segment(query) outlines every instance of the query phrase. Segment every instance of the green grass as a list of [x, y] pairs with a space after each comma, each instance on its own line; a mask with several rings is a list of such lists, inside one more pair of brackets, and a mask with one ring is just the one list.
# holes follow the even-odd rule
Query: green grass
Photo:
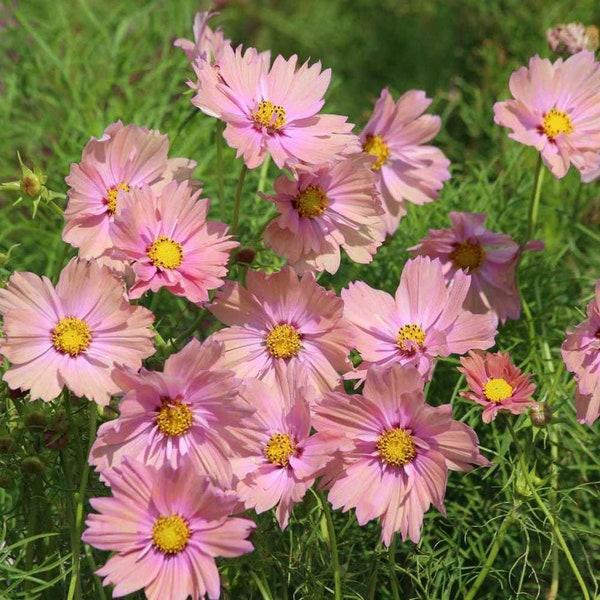
[[[540, 0], [395, 2], [257, 0], [229, 3], [216, 20], [233, 41], [317, 61], [334, 71], [325, 111], [345, 114], [362, 127], [382, 87], [389, 86], [395, 95], [411, 88], [425, 89], [434, 100], [431, 111], [443, 116], [443, 128], [435, 143], [451, 158], [453, 175], [436, 203], [410, 209], [394, 238], [380, 249], [371, 265], [357, 265], [345, 260], [336, 276], [323, 275], [319, 282], [338, 291], [357, 278], [393, 293], [410, 248], [431, 228], [449, 227], [449, 210], [488, 212], [487, 227], [524, 241], [537, 154], [507, 138], [507, 131], [493, 125], [493, 103], [508, 96], [508, 77], [535, 53], [546, 56], [545, 29], [556, 22], [600, 23], [600, 8], [594, 0], [544, 2]], [[80, 0], [15, 2], [14, 24], [0, 33], [0, 182], [20, 179], [17, 150], [28, 165], [38, 164], [48, 176], [47, 187], [66, 194], [65, 178], [88, 140], [117, 119], [157, 129], [171, 137], [171, 156], [188, 156], [199, 162], [195, 177], [202, 180], [205, 196], [217, 199], [215, 122], [192, 107], [186, 80], [193, 75], [182, 52], [171, 44], [178, 37], [190, 38], [194, 11], [205, 7], [192, 0], [139, 2]], [[450, 474], [446, 499], [447, 518], [432, 509], [426, 515], [420, 544], [398, 542], [393, 557], [380, 545], [377, 522], [360, 528], [353, 514], [334, 513], [345, 599], [393, 598], [391, 577], [397, 578], [402, 599], [453, 599], [465, 597], [483, 567], [505, 519], [504, 537], [477, 599], [546, 598], [558, 571], [558, 599], [582, 598], [579, 586], [525, 478], [504, 417], [484, 427], [478, 409], [458, 395], [464, 386], [453, 358], [440, 362], [427, 394], [431, 404], [452, 403], [455, 417], [474, 427], [493, 468]], [[575, 172], [558, 182], [546, 174], [537, 235], [547, 243], [545, 252], [524, 258], [518, 279], [532, 319], [506, 323], [497, 339], [497, 348], [510, 351], [516, 363], [536, 375], [537, 397], [554, 407], [553, 427], [533, 430], [527, 417], [512, 419], [541, 502], [558, 515], [559, 526], [592, 598], [599, 594], [600, 520], [597, 509], [600, 460], [599, 428], [578, 425], [573, 411], [574, 384], [559, 356], [565, 330], [581, 321], [600, 273], [599, 236], [600, 189], [597, 183], [581, 187]], [[66, 597], [71, 566], [69, 530], [74, 490], [81, 475], [81, 454], [88, 445], [87, 433], [76, 439], [71, 428], [69, 445], [59, 453], [44, 446], [42, 431], [25, 427], [22, 414], [36, 409], [51, 419], [61, 418], [60, 405], [29, 404], [0, 384], [0, 438], [10, 431], [15, 444], [0, 457], [0, 536], [9, 548], [0, 549], [0, 599]], [[309, 493], [282, 534], [270, 512], [256, 517], [255, 552], [234, 560], [220, 560], [224, 599], [333, 599], [330, 548], [317, 498]], [[55, 277], [74, 251], [61, 241], [62, 219], [42, 204], [34, 221], [27, 199], [13, 207], [16, 194], [0, 191], [0, 253], [12, 253], [0, 269], [4, 281], [17, 269]], [[240, 241], [259, 251], [253, 267], [276, 268], [282, 263], [257, 240], [258, 227], [272, 214], [272, 207], [256, 196], [261, 174], [249, 172], [243, 194]], [[158, 332], [168, 341], [200, 317], [197, 309], [165, 292], [142, 301], [156, 311]], [[231, 149], [225, 147], [224, 168], [228, 221], [240, 166]], [[37, 456], [44, 465], [44, 476], [22, 473], [22, 459]], [[96, 598], [89, 564], [83, 561], [83, 598]], [[207, 312], [197, 334], [203, 338], [219, 326]], [[86, 404], [74, 405], [71, 427], [85, 419]], [[94, 476], [87, 493], [91, 497], [107, 492]], [[279, 173], [270, 164], [264, 191]], [[73, 467], [70, 482], [61, 468], [65, 461]], [[99, 566], [108, 554], [90, 550]], [[149, 364], [159, 367], [166, 353], [159, 353]], [[219, 218], [216, 201], [210, 214]]]

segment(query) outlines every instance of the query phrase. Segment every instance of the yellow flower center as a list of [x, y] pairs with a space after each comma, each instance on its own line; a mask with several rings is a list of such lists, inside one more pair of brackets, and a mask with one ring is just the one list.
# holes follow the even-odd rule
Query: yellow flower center
[[272, 435], [264, 450], [264, 456], [272, 463], [284, 467], [289, 465], [289, 457], [293, 455], [296, 450], [296, 446], [290, 436], [286, 434], [277, 433]]
[[387, 431], [378, 438], [376, 443], [376, 447], [380, 457], [383, 462], [389, 465], [396, 466], [404, 466], [410, 463], [416, 456], [417, 452], [416, 447], [410, 435], [405, 429], [398, 428]]
[[542, 132], [550, 139], [552, 139], [561, 133], [565, 133], [569, 134], [573, 132], [573, 128], [571, 120], [567, 112], [559, 111], [553, 108], [544, 115], [543, 119]]
[[318, 185], [311, 185], [306, 188], [292, 201], [292, 205], [298, 212], [301, 217], [309, 218], [312, 219], [323, 214], [328, 205], [328, 199], [324, 191]]
[[118, 194], [121, 190], [128, 192], [130, 191], [130, 185], [123, 183], [121, 183], [115, 186], [114, 186], [107, 190], [107, 194], [105, 200], [107, 207], [107, 211], [109, 215], [113, 215], [116, 211], [117, 200]]
[[183, 261], [183, 247], [177, 242], [165, 236], [159, 236], [151, 246], [147, 249], [147, 255], [150, 259], [155, 267], [159, 268], [172, 270], [180, 266]]
[[157, 549], [166, 554], [176, 554], [185, 549], [190, 537], [190, 531], [184, 519], [177, 515], [172, 515], [168, 517], [159, 516], [154, 523], [152, 531], [152, 537], [154, 545]]
[[401, 350], [407, 353], [414, 353], [415, 349], [414, 345], [416, 344], [419, 348], [423, 346], [426, 335], [424, 330], [416, 324], [409, 324], [400, 328], [400, 329], [397, 335], [397, 344]]
[[52, 341], [54, 346], [58, 351], [72, 356], [76, 356], [87, 349], [92, 339], [91, 333], [88, 325], [83, 320], [73, 317], [66, 317], [59, 320], [52, 333]]
[[455, 266], [469, 273], [477, 271], [483, 263], [485, 258], [485, 251], [480, 244], [464, 241], [456, 246], [455, 250], [449, 255]]
[[376, 162], [372, 165], [372, 170], [380, 170], [383, 165], [388, 161], [390, 151], [388, 146], [379, 135], [368, 135], [364, 144], [363, 145], [363, 150], [377, 158]]
[[486, 398], [491, 402], [498, 403], [512, 396], [513, 388], [504, 378], [492, 378], [485, 383], [483, 391]]
[[169, 436], [180, 436], [184, 434], [191, 428], [193, 419], [191, 411], [187, 405], [182, 403], [179, 399], [172, 400], [166, 397], [163, 401], [156, 420], [157, 427], [162, 434]]
[[279, 131], [286, 123], [286, 116], [285, 109], [281, 106], [275, 105], [270, 101], [264, 100], [259, 103], [258, 109], [252, 113], [252, 116], [255, 124], [262, 127], [265, 127], [271, 131]]
[[282, 324], [274, 327], [268, 335], [266, 339], [266, 345], [269, 353], [274, 357], [287, 359], [297, 355], [301, 348], [301, 334], [294, 328], [287, 324]]

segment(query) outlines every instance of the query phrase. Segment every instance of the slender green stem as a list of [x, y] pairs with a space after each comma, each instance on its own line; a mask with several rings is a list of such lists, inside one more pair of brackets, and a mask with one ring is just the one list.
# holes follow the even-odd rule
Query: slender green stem
[[541, 499], [530, 477], [529, 470], [525, 462], [519, 441], [509, 420], [507, 426], [510, 432], [517, 451], [519, 461], [523, 477], [536, 503], [542, 511], [552, 528], [554, 534], [577, 580], [582, 591], [584, 600], [590, 600], [590, 596], [587, 587], [561, 532], [558, 526], [557, 520]]
[[394, 534], [394, 536], [388, 552], [388, 560], [390, 568], [390, 578], [392, 593], [393, 600], [400, 600], [400, 593], [398, 583], [395, 572], [395, 566], [396, 562], [395, 557], [396, 551], [397, 535]]
[[272, 600], [272, 596], [269, 590], [268, 585], [264, 582], [262, 580], [255, 572], [251, 571], [250, 574], [253, 580], [257, 586], [261, 594], [263, 600]]
[[542, 185], [545, 172], [544, 166], [540, 153], [536, 169], [535, 182], [529, 207], [528, 218], [528, 227], [527, 231], [526, 242], [533, 238], [535, 231], [539, 209]]
[[513, 513], [514, 509], [507, 513], [500, 527], [496, 533], [492, 545], [488, 551], [487, 559], [483, 567], [469, 591], [464, 600], [473, 600], [490, 571], [493, 565], [508, 529], [514, 520]]
[[101, 580], [99, 576], [95, 574], [97, 567], [91, 549], [88, 545], [84, 545], [84, 550], [88, 564], [88, 565], [93, 576], [96, 592], [97, 600], [107, 600], [103, 585]]
[[224, 189], [224, 176], [223, 153], [223, 135], [224, 123], [217, 119], [216, 128], [216, 134], [215, 139], [216, 145], [217, 167], [217, 173], [218, 193], [220, 213], [220, 218], [223, 223], [226, 219], [226, 213]]
[[237, 235], [242, 192], [245, 178], [248, 170], [248, 167], [244, 164], [241, 169], [236, 189], [234, 209], [232, 221], [231, 232], [233, 235]]
[[328, 538], [328, 542], [331, 554], [331, 562], [334, 579], [334, 596], [335, 600], [343, 600], [341, 573], [338, 553], [336, 533], [330, 508], [327, 501], [322, 493], [318, 493], [322, 508], [323, 514], [326, 524], [326, 529]]
[[206, 315], [206, 311], [202, 309], [189, 327], [187, 328], [174, 340], [173, 344], [177, 349], [180, 344], [188, 339], [198, 328], [198, 327]]
[[271, 159], [270, 154], [267, 154], [265, 159], [261, 167], [259, 175], [259, 180], [257, 188], [257, 193], [264, 192], [265, 185], [269, 167]]

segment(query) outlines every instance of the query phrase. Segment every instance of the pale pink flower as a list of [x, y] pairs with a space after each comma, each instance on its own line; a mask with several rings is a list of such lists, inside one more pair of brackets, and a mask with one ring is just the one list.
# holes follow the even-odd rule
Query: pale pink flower
[[204, 598], [217, 599], [220, 595], [220, 580], [214, 557], [236, 557], [252, 551], [253, 547], [248, 538], [256, 526], [251, 520], [230, 517], [238, 502], [234, 493], [221, 490], [211, 484], [208, 478], [198, 475], [189, 462], [176, 469], [168, 467], [157, 469], [126, 457], [119, 467], [105, 474], [111, 486], [112, 497], [91, 498], [90, 503], [97, 513], [89, 514], [82, 540], [96, 548], [114, 553], [96, 573], [103, 578], [103, 585], [113, 584], [112, 597], [121, 597], [143, 588], [147, 600], [200, 600]]
[[396, 363], [415, 366], [422, 377], [429, 378], [433, 369], [435, 357], [466, 353], [469, 349], [486, 349], [493, 346], [496, 333], [497, 318], [492, 314], [474, 314], [464, 309], [463, 305], [472, 278], [461, 270], [456, 273], [450, 286], [445, 280], [440, 260], [421, 256], [408, 261], [405, 266], [394, 298], [386, 292], [374, 289], [361, 281], [353, 283], [341, 292], [344, 303], [344, 316], [350, 321], [356, 332], [356, 348], [362, 356], [361, 370], [347, 374], [347, 377], [364, 377], [364, 369], [374, 365], [388, 366]]
[[112, 376], [124, 394], [119, 406], [120, 417], [101, 425], [90, 453], [90, 463], [105, 476], [106, 470], [117, 466], [126, 455], [161, 469], [165, 463], [176, 469], [188, 458], [196, 472], [209, 476], [212, 481], [224, 488], [230, 488], [232, 484], [230, 460], [233, 455], [242, 452], [244, 446], [234, 434], [237, 428], [251, 429], [248, 419], [255, 410], [237, 397], [240, 380], [234, 378], [234, 373], [224, 368], [222, 362], [224, 349], [222, 344], [210, 340], [202, 344], [193, 338], [183, 349], [166, 360], [163, 372], [142, 369], [139, 373], [118, 368]]
[[225, 39], [223, 33], [220, 28], [215, 30], [211, 29], [208, 24], [208, 21], [219, 13], [212, 11], [199, 12], [195, 15], [193, 28], [194, 42], [183, 38], [176, 39], [173, 45], [179, 47], [184, 51], [189, 62], [192, 63], [199, 59], [205, 60], [212, 64], [220, 62], [224, 45], [231, 46], [231, 40]]
[[292, 56], [288, 61], [279, 55], [269, 70], [267, 57], [250, 48], [243, 52], [240, 46], [235, 51], [226, 45], [217, 71], [206, 60], [198, 60], [193, 64], [198, 77], [197, 92], [191, 102], [209, 116], [217, 117], [226, 123], [224, 136], [229, 146], [236, 149], [238, 157], [242, 156], [247, 167], [254, 168], [260, 165], [269, 153], [279, 168], [289, 162], [292, 166], [298, 162], [314, 165], [324, 163], [338, 157], [344, 152], [359, 149], [356, 136], [350, 135], [352, 127], [345, 116], [318, 114], [324, 104], [323, 96], [329, 84], [331, 73], [329, 69], [321, 72], [321, 64], [317, 63], [309, 67], [307, 62], [297, 69], [297, 55]]
[[304, 365], [311, 385], [321, 392], [333, 389], [340, 381], [339, 371], [347, 370], [351, 365], [347, 357], [354, 341], [352, 329], [343, 317], [343, 301], [333, 293], [319, 286], [311, 273], [306, 273], [300, 280], [291, 268], [285, 266], [281, 271], [269, 275], [259, 271], [249, 271], [246, 278], [247, 289], [235, 282], [228, 282], [216, 293], [214, 302], [206, 306], [220, 321], [230, 326], [213, 334], [214, 338], [224, 343], [226, 349], [224, 363], [242, 378], [253, 377], [263, 380], [270, 386], [275, 381], [275, 365], [279, 362]]
[[[408, 536], [415, 543], [419, 542], [424, 514], [432, 504], [445, 515], [444, 498], [449, 470], [469, 471], [472, 464], [489, 465], [488, 461], [479, 453], [478, 439], [474, 431], [465, 424], [452, 419], [452, 410], [449, 404], [433, 407], [426, 404], [423, 389], [423, 380], [415, 369], [395, 365], [387, 369], [375, 367], [369, 371], [362, 395], [348, 395], [341, 392], [329, 392], [314, 405], [313, 425], [319, 433], [327, 433], [340, 439], [340, 456], [326, 467], [322, 484], [329, 489], [328, 499], [335, 509], [342, 507], [344, 511], [354, 508], [360, 526], [377, 517], [381, 519], [383, 543], [389, 547], [395, 532], [400, 531], [404, 541]], [[352, 445], [351, 449], [344, 447], [349, 441]]]
[[520, 414], [538, 404], [530, 398], [537, 387], [530, 380], [530, 375], [524, 374], [518, 367], [514, 365], [508, 353], [486, 353], [475, 351], [460, 359], [462, 367], [457, 370], [465, 375], [469, 388], [469, 392], [461, 392], [461, 396], [482, 405], [484, 409], [482, 415], [483, 422], [488, 423], [495, 419], [499, 412], [509, 412], [513, 414]]
[[[491, 232], [483, 226], [487, 215], [464, 212], [449, 212], [452, 228], [442, 229], [430, 229], [428, 237], [422, 238], [418, 245], [408, 248], [416, 255], [422, 255], [440, 259], [446, 280], [451, 281], [459, 269], [471, 275], [471, 285], [465, 301], [464, 308], [478, 314], [492, 311], [503, 324], [508, 319], [519, 319], [521, 304], [516, 278], [516, 269], [522, 250], [510, 235]], [[544, 246], [543, 242], [534, 241], [527, 244], [524, 250], [541, 250]]]
[[576, 412], [579, 422], [592, 425], [600, 414], [600, 281], [597, 281], [595, 289], [595, 298], [589, 302], [586, 308], [587, 318], [583, 321], [571, 332], [566, 331], [566, 338], [561, 347], [561, 354], [568, 370], [574, 373], [577, 386], [575, 401]]
[[0, 344], [0, 352], [13, 364], [3, 376], [11, 389], [30, 390], [31, 399], [51, 400], [57, 397], [65, 385], [75, 396], [86, 397], [102, 405], [108, 404], [111, 396], [120, 390], [110, 377], [116, 363], [138, 370], [143, 359], [154, 353], [153, 334], [150, 328], [154, 317], [145, 307], [130, 305], [125, 297], [123, 285], [112, 275], [109, 269], [87, 261], [74, 259], [62, 270], [56, 289], [48, 278], [27, 272], [14, 273], [5, 289], [0, 289], [0, 311], [4, 319], [4, 330], [6, 337]]
[[311, 417], [309, 404], [314, 398], [314, 388], [308, 385], [306, 374], [302, 368], [283, 368], [279, 364], [276, 385], [270, 386], [255, 379], [246, 379], [239, 393], [248, 403], [257, 408], [255, 417], [260, 431], [252, 437], [252, 445], [245, 457], [232, 459], [234, 474], [239, 480], [235, 489], [246, 508], [252, 508], [259, 514], [277, 505], [276, 517], [281, 528], [286, 529], [294, 504], [301, 501], [325, 465], [332, 459], [333, 453], [340, 445], [328, 434], [311, 434]]
[[188, 183], [170, 182], [158, 196], [148, 187], [123, 194], [120, 199], [121, 207], [115, 218], [111, 235], [114, 246], [112, 257], [131, 261], [136, 280], [128, 292], [131, 299], [139, 298], [148, 290], [156, 292], [163, 286], [173, 294], [186, 297], [190, 301], [201, 305], [208, 300], [208, 291], [220, 287], [226, 274], [231, 249], [240, 245], [227, 234], [228, 225], [215, 221], [207, 221], [209, 203], [208, 199], [199, 199], [200, 191], [193, 192]]
[[579, 22], [564, 24], [559, 24], [551, 28], [547, 29], [546, 38], [549, 46], [552, 51], [558, 54], [567, 54], [571, 55], [586, 50], [593, 52], [598, 49], [599, 43], [599, 35], [598, 28], [594, 26], [585, 26]]
[[381, 222], [382, 209], [375, 183], [377, 178], [371, 170], [372, 158], [359, 154], [328, 165], [323, 165], [310, 170], [297, 169], [297, 178], [291, 179], [283, 175], [274, 182], [275, 196], [262, 196], [276, 205], [280, 215], [271, 222], [264, 231], [265, 245], [286, 258], [298, 275], [308, 271], [327, 271], [332, 274], [338, 271], [340, 263], [340, 246], [354, 262], [365, 264], [370, 262], [385, 236]]
[[188, 179], [195, 165], [193, 161], [179, 158], [168, 160], [167, 155], [169, 147], [168, 137], [156, 131], [133, 125], [124, 126], [120, 120], [108, 126], [100, 138], [92, 137], [83, 150], [82, 162], [71, 165], [70, 174], [65, 180], [70, 188], [68, 192], [69, 200], [64, 214], [66, 222], [62, 240], [79, 249], [79, 255], [84, 258], [100, 257], [113, 247], [111, 236], [114, 216], [117, 211], [121, 192], [150, 185], [157, 194], [168, 181]]
[[530, 59], [529, 67], [522, 67], [511, 75], [509, 85], [513, 98], [494, 104], [494, 120], [497, 124], [511, 129], [510, 137], [523, 144], [533, 146], [541, 152], [542, 159], [556, 178], [565, 177], [571, 163], [579, 170], [583, 180], [589, 173], [600, 169], [600, 105], [598, 98], [600, 94], [600, 69], [591, 52], [582, 51], [564, 60], [558, 59], [553, 63], [536, 55]]
[[444, 182], [451, 177], [448, 168], [450, 163], [441, 150], [425, 143], [432, 140], [439, 132], [441, 125], [440, 116], [422, 114], [431, 103], [423, 91], [412, 90], [402, 95], [396, 104], [385, 87], [376, 103], [372, 116], [360, 135], [360, 141], [364, 151], [376, 157], [376, 161], [372, 168], [378, 176], [378, 187], [382, 197], [384, 213], [383, 218], [387, 234], [391, 235], [397, 230], [400, 220], [406, 213], [407, 202], [419, 205], [436, 200]]

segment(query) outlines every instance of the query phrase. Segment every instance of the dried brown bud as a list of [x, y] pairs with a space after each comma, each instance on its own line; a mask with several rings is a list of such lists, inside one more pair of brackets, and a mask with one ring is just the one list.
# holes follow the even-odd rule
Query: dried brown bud
[[237, 262], [243, 264], [251, 264], [254, 260], [257, 252], [253, 249], [248, 247], [244, 247], [239, 249], [236, 256]]
[[552, 411], [550, 407], [547, 403], [543, 402], [538, 402], [536, 405], [530, 408], [529, 415], [533, 425], [537, 427], [543, 427], [547, 425], [551, 422], [552, 418]]

